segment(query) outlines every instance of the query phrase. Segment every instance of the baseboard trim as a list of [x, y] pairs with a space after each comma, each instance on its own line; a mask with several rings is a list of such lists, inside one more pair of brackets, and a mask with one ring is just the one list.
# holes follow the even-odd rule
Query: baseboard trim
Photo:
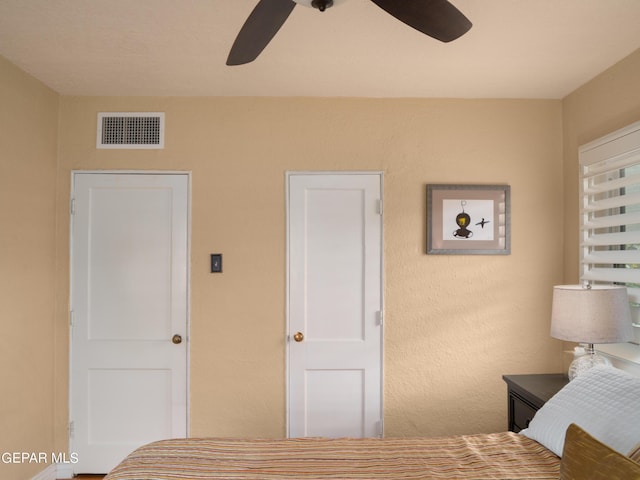
[[51, 464], [53, 465], [50, 465], [45, 469], [33, 477], [32, 476], [32, 480], [56, 480], [57, 478], [57, 469], [55, 464]]
[[74, 476], [74, 470], [73, 465], [66, 463], [59, 463], [61, 464], [57, 464], [57, 479], [72, 479]]
[[51, 464], [46, 468], [42, 471], [33, 477], [32, 476], [32, 480], [51, 480], [68, 479], [72, 479], [74, 476], [73, 466], [69, 464]]

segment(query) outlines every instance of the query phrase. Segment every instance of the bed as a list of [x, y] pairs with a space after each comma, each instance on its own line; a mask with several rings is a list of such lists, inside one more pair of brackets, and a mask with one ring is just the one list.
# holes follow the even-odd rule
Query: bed
[[424, 478], [425, 472], [433, 479], [468, 478], [527, 479], [558, 479], [560, 459], [533, 439], [509, 432], [495, 434], [430, 438], [337, 439], [311, 438], [267, 440], [219, 439], [204, 438], [160, 441], [141, 447], [128, 457], [107, 476], [108, 480], [141, 479], [306, 479], [355, 479]]
[[210, 438], [169, 439], [148, 444], [135, 450], [108, 474], [105, 480], [282, 479], [418, 479], [585, 479], [584, 472], [604, 474], [603, 479], [640, 479], [640, 408], [640, 379], [612, 367], [597, 367], [572, 381], [540, 409], [527, 429], [517, 434], [512, 432], [425, 438], [336, 438], [252, 439]]

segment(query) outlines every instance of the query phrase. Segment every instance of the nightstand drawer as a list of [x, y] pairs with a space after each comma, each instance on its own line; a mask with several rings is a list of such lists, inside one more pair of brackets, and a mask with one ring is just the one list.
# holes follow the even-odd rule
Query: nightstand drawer
[[537, 411], [554, 395], [568, 383], [568, 378], [562, 374], [530, 374], [528, 375], [504, 375], [503, 378], [508, 386], [508, 426], [509, 430], [517, 432], [527, 427]]
[[531, 406], [516, 396], [512, 395], [510, 398], [511, 406], [513, 414], [513, 431], [517, 432], [528, 427], [530, 422], [533, 418], [537, 410], [537, 409]]

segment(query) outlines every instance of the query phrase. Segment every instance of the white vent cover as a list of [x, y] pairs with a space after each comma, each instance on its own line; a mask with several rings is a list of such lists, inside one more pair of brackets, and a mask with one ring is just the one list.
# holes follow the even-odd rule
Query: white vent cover
[[164, 112], [99, 112], [98, 116], [97, 135], [97, 149], [164, 149]]

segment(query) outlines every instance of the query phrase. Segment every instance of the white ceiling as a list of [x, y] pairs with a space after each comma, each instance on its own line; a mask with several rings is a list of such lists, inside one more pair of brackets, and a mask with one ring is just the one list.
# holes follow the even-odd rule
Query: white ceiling
[[242, 66], [226, 67], [226, 57], [236, 35], [258, 0], [0, 0], [0, 54], [63, 95], [253, 96], [444, 97], [465, 98], [561, 98], [640, 47], [640, 0], [451, 0], [475, 24], [466, 35], [448, 44], [440, 43], [399, 22], [369, 0], [349, 0], [323, 12], [298, 5], [275, 38], [255, 62]]

